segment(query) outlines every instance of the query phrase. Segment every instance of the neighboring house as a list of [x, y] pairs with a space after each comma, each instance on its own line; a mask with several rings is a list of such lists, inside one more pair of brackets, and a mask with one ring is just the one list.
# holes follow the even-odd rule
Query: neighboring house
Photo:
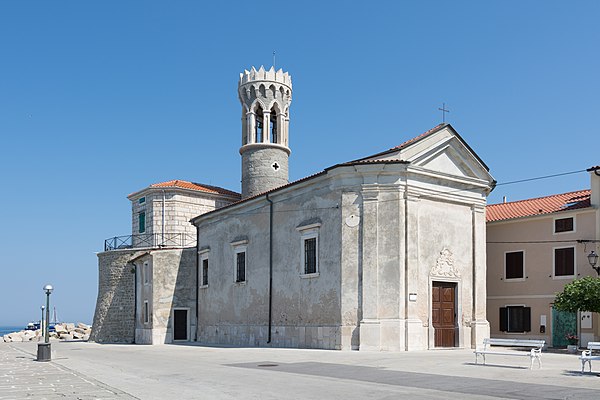
[[551, 307], [556, 293], [562, 291], [565, 284], [584, 276], [596, 276], [596, 272], [591, 268], [587, 257], [591, 251], [598, 252], [600, 235], [600, 167], [589, 168], [591, 179], [591, 189], [519, 201], [490, 205], [486, 208], [487, 216], [487, 315], [491, 329], [491, 335], [495, 337], [507, 337], [545, 339], [549, 346], [563, 346], [567, 344], [566, 333], [579, 334], [581, 346], [600, 337], [600, 327], [597, 314], [558, 312]]
[[[206, 344], [404, 351], [436, 348], [473, 347], [489, 335], [486, 307], [485, 203], [494, 183], [486, 165], [449, 124], [442, 124], [396, 147], [371, 156], [333, 166], [299, 181], [288, 183], [289, 119], [292, 85], [288, 72], [261, 69], [242, 72], [238, 87], [243, 116], [240, 154], [242, 158], [242, 200], [210, 211], [203, 209], [192, 220], [197, 232], [197, 248], [138, 248], [134, 239], [131, 249], [116, 250], [111, 248], [100, 254], [100, 286], [92, 339], [101, 342], [117, 341], [155, 344], [194, 340]], [[153, 186], [152, 235], [162, 230], [162, 188]], [[134, 229], [139, 231], [139, 199], [150, 194], [140, 191], [132, 196]]]

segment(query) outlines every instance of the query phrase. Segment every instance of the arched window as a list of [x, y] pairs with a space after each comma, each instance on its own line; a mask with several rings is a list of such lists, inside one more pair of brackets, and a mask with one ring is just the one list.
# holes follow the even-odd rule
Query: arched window
[[277, 118], [277, 113], [275, 109], [272, 109], [270, 115], [270, 128], [271, 138], [270, 142], [273, 143], [278, 143], [278, 132], [277, 125], [278, 127]]
[[262, 109], [259, 105], [256, 109], [255, 114], [255, 143], [261, 143], [263, 140], [264, 129], [263, 122], [263, 113]]

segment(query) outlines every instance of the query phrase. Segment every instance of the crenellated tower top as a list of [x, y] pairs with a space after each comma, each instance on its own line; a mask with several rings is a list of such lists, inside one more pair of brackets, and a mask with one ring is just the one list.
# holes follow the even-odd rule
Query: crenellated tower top
[[291, 77], [288, 72], [284, 72], [280, 69], [276, 71], [274, 67], [272, 67], [266, 71], [262, 65], [257, 71], [253, 66], [250, 71], [246, 70], [240, 74], [239, 86], [249, 82], [262, 81], [278, 82], [288, 86], [291, 91], [292, 86]]
[[242, 198], [250, 197], [288, 183], [289, 131], [289, 109], [292, 99], [292, 77], [281, 69], [277, 70], [272, 66], [268, 71], [262, 65], [258, 70], [253, 67], [241, 73], [238, 85], [238, 96], [242, 106], [242, 146], [239, 151], [242, 156]]

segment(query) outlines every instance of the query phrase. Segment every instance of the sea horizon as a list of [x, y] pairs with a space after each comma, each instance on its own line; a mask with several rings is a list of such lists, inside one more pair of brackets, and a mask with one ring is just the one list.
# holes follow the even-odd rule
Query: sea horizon
[[24, 330], [26, 325], [22, 326], [16, 325], [0, 325], [0, 336], [2, 336], [15, 332], [19, 332], [22, 330]]

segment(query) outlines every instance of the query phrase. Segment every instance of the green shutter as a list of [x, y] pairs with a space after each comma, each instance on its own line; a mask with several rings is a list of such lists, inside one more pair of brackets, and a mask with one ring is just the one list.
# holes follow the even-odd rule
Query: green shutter
[[145, 233], [146, 229], [146, 218], [145, 212], [140, 212], [139, 215], [139, 233]]

